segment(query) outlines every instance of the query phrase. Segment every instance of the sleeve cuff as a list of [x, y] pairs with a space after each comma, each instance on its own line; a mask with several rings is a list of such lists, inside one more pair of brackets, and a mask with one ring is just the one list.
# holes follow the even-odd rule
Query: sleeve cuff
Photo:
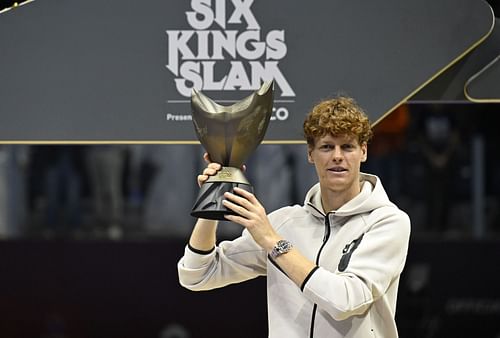
[[303, 292], [305, 287], [307, 283], [311, 277], [319, 268], [318, 265], [311, 270], [302, 283], [300, 287], [301, 291]]
[[214, 258], [216, 251], [217, 250], [213, 249], [209, 252], [193, 248], [188, 245], [185, 248], [184, 255], [182, 261], [183, 267], [191, 269], [199, 269], [211, 264], [211, 263]]
[[195, 248], [188, 243], [188, 247], [191, 251], [200, 255], [208, 255], [214, 251], [215, 249], [215, 245], [212, 249], [208, 250], [202, 250]]

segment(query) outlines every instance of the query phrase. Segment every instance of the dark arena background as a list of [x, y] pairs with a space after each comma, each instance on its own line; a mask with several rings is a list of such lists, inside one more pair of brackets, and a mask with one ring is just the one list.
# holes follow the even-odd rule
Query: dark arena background
[[[250, 338], [267, 337], [266, 279], [262, 278], [207, 292], [191, 292], [179, 286], [176, 263], [182, 255], [195, 219], [188, 215], [197, 194], [196, 175], [203, 167], [203, 150], [194, 137], [186, 91], [198, 85], [224, 102], [241, 98], [261, 68], [273, 75], [279, 90], [268, 136], [247, 161], [247, 175], [268, 212], [291, 203], [299, 203], [316, 178], [314, 168], [307, 164], [305, 146], [300, 139], [301, 119], [316, 100], [343, 89], [357, 97], [373, 119], [375, 133], [363, 171], [381, 176], [390, 198], [411, 216], [412, 231], [407, 263], [400, 282], [396, 319], [401, 338], [500, 338], [500, 135], [497, 121], [500, 110], [500, 62], [499, 1], [461, 0], [349, 2], [335, 1], [302, 2], [253, 0], [171, 1], [131, 1], [38, 0], [0, 3], [0, 338]], [[193, 33], [201, 39], [209, 28], [214, 37], [243, 29], [242, 35], [261, 32], [251, 48], [224, 49], [219, 59], [213, 45], [204, 56], [192, 42], [181, 42]], [[223, 21], [222, 10], [215, 11], [212, 25], [205, 25], [190, 6], [199, 3], [207, 7], [225, 4], [226, 19], [238, 5], [247, 4], [239, 20]], [[239, 226], [225, 222], [218, 227], [219, 240], [236, 238], [242, 230]], [[268, 54], [255, 55], [265, 41]], [[316, 36], [301, 35], [310, 29]]]

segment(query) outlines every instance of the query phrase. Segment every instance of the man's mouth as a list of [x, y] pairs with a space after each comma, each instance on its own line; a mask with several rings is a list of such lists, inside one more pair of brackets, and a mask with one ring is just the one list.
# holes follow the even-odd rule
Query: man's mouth
[[332, 167], [334, 168], [330, 168], [327, 170], [334, 172], [342, 172], [347, 171], [347, 169], [340, 167]]

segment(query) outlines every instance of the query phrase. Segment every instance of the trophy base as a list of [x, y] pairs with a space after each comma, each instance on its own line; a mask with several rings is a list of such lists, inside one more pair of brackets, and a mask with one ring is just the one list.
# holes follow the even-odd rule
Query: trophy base
[[222, 202], [225, 198], [223, 193], [228, 192], [234, 193], [234, 188], [237, 187], [253, 193], [253, 187], [249, 184], [233, 182], [206, 182], [201, 187], [196, 201], [191, 211], [190, 215], [197, 218], [216, 220], [227, 221], [224, 217], [224, 215], [234, 215], [235, 213], [225, 207]]

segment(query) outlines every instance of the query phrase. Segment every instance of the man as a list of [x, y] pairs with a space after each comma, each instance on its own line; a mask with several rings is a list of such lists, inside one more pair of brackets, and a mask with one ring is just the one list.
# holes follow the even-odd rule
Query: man
[[[399, 278], [406, 260], [410, 230], [409, 216], [390, 202], [378, 177], [360, 172], [361, 163], [367, 160], [367, 145], [372, 135], [369, 119], [352, 98], [339, 97], [321, 102], [307, 115], [304, 124], [304, 132], [308, 147], [308, 161], [315, 166], [319, 182], [307, 193], [304, 204], [281, 208], [267, 215], [264, 208], [252, 193], [239, 189], [225, 195], [224, 205], [238, 214], [225, 216], [228, 220], [240, 224], [245, 228], [241, 237], [231, 241], [225, 241], [216, 246], [216, 221], [199, 219], [195, 226], [184, 254], [178, 264], [180, 284], [192, 290], [208, 290], [266, 275], [268, 292], [269, 337], [380, 337], [389, 338], [398, 336], [394, 318]], [[210, 162], [198, 179], [200, 185], [221, 168], [220, 164]]]

